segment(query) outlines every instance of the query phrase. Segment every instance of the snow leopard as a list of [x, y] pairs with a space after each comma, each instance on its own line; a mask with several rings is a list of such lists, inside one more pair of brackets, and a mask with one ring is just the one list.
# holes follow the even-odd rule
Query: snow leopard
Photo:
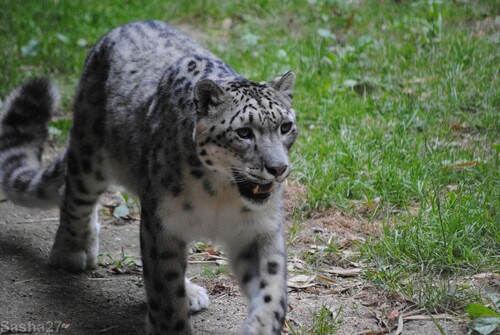
[[54, 266], [71, 271], [82, 271], [96, 267], [99, 252], [97, 202], [109, 185], [121, 185], [140, 200], [140, 244], [147, 304], [145, 334], [195, 334], [191, 315], [209, 306], [208, 291], [186, 279], [187, 252], [191, 242], [205, 237], [226, 246], [229, 262], [242, 291], [249, 301], [248, 316], [239, 330], [240, 335], [280, 335], [287, 309], [286, 278], [286, 254], [284, 236], [284, 182], [291, 170], [290, 150], [299, 134], [292, 102], [296, 75], [289, 71], [268, 82], [256, 82], [246, 79], [198, 43], [166, 23], [151, 20], [129, 23], [111, 30], [92, 47], [87, 56], [74, 100], [74, 114], [67, 149], [47, 165], [42, 162], [44, 144], [48, 136], [48, 123], [59, 104], [58, 89], [46, 77], [27, 80], [7, 97], [0, 118], [0, 181], [3, 191], [12, 202], [25, 206], [44, 208], [59, 207], [60, 219], [49, 261]]

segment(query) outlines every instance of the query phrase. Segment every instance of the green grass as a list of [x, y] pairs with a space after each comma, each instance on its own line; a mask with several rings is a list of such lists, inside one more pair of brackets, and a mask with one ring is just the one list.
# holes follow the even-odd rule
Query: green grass
[[313, 322], [311, 326], [303, 326], [296, 329], [290, 322], [286, 322], [289, 329], [289, 333], [293, 335], [334, 335], [339, 333], [342, 322], [340, 318], [342, 310], [342, 305], [335, 312], [329, 307], [325, 305], [322, 305], [316, 310], [311, 311], [312, 321]]
[[202, 275], [207, 278], [215, 279], [216, 278], [223, 274], [227, 274], [229, 271], [228, 267], [224, 265], [220, 266], [204, 266], [202, 271]]
[[139, 257], [135, 256], [127, 255], [124, 254], [123, 249], [120, 258], [115, 258], [109, 253], [103, 253], [98, 256], [99, 261], [99, 265], [106, 267], [110, 265], [120, 269], [131, 267], [142, 267], [142, 262]]
[[[311, 211], [333, 207], [368, 220], [381, 220], [385, 226], [379, 239], [371, 241], [363, 247], [364, 256], [374, 265], [367, 277], [385, 287], [402, 291], [420, 304], [432, 309], [460, 308], [462, 300], [473, 299], [469, 293], [462, 299], [461, 290], [449, 284], [451, 277], [489, 271], [500, 271], [500, 99], [499, 78], [500, 32], [498, 26], [498, 0], [407, 0], [397, 4], [391, 0], [353, 1], [328, 0], [290, 1], [148, 1], [144, 3], [128, 1], [3, 1], [0, 18], [0, 97], [29, 77], [48, 74], [62, 89], [64, 108], [70, 111], [72, 97], [86, 53], [91, 44], [112, 27], [132, 20], [159, 19], [188, 25], [205, 33], [205, 44], [243, 75], [256, 80], [268, 80], [289, 69], [295, 70], [298, 79], [294, 104], [302, 134], [294, 150], [295, 178], [308, 186], [309, 194], [304, 209]], [[359, 211], [359, 204], [365, 204], [369, 211]], [[229, 21], [231, 29], [223, 28]]]

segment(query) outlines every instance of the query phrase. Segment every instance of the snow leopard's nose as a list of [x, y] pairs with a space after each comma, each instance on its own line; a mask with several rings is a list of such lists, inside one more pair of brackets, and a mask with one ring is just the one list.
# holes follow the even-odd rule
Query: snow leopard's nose
[[266, 170], [272, 175], [275, 177], [279, 177], [287, 170], [288, 166], [286, 165], [281, 165], [279, 166], [265, 166]]

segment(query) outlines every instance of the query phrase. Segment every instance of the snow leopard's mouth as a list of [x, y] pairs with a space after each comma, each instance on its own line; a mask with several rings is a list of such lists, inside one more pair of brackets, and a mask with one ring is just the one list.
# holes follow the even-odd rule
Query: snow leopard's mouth
[[251, 200], [255, 202], [263, 202], [267, 200], [271, 195], [274, 189], [274, 184], [273, 182], [262, 184], [252, 181], [246, 178], [239, 173], [235, 173], [235, 178], [236, 182], [235, 182], [238, 187], [239, 191], [242, 196]]

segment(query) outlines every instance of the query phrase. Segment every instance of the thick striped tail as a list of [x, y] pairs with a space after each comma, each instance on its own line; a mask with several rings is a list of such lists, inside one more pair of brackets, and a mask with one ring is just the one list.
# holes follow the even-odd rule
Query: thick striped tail
[[42, 166], [41, 158], [45, 141], [48, 135], [47, 125], [52, 114], [59, 104], [59, 94], [57, 88], [46, 79], [40, 78], [30, 80], [12, 92], [6, 99], [3, 110], [0, 114], [0, 187], [10, 201], [24, 206], [31, 207], [49, 208], [58, 205], [61, 199], [61, 190], [64, 184], [65, 166], [65, 155], [61, 155], [47, 166]]

